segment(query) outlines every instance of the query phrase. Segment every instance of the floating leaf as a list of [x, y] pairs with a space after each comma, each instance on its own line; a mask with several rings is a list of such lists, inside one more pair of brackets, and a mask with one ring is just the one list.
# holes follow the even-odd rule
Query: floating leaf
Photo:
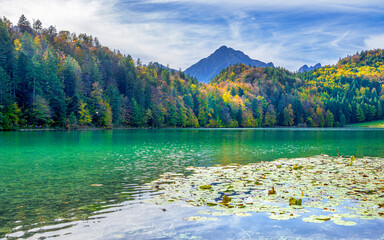
[[210, 189], [213, 187], [210, 185], [204, 185], [200, 186], [200, 189], [207, 190], [205, 189]]
[[347, 221], [340, 219], [334, 219], [333, 222], [338, 225], [349, 226], [353, 226], [357, 224], [356, 222], [351, 221]]
[[[351, 158], [334, 158], [327, 156], [316, 156], [308, 158], [282, 159], [271, 162], [264, 162], [253, 164], [206, 167], [192, 167], [187, 169], [194, 171], [191, 175], [186, 176], [179, 174], [166, 173], [158, 179], [148, 184], [161, 193], [149, 201], [160, 205], [181, 201], [191, 206], [207, 206], [218, 211], [211, 214], [215, 216], [243, 214], [253, 212], [262, 212], [271, 213], [270, 218], [279, 220], [289, 219], [299, 213], [313, 212], [315, 208], [325, 212], [330, 212], [334, 215], [325, 215], [306, 217], [302, 221], [317, 223], [343, 218], [384, 219], [384, 211], [379, 211], [383, 208], [384, 172], [384, 161], [380, 158], [364, 158], [364, 161], [357, 161], [353, 162], [353, 168], [346, 166], [346, 162], [350, 162]], [[305, 171], [293, 171], [293, 167], [296, 170], [305, 169]], [[344, 208], [348, 209], [349, 213], [345, 213]], [[344, 224], [351, 224], [353, 223], [338, 222]], [[206, 184], [215, 182], [211, 185]]]
[[183, 220], [188, 221], [209, 221], [207, 220], [213, 221], [218, 219], [216, 218], [201, 217], [199, 216], [191, 216], [186, 218]]
[[302, 205], [302, 199], [296, 199], [292, 197], [289, 199], [289, 205]]
[[272, 195], [277, 193], [276, 192], [273, 186], [272, 189], [268, 191], [268, 195]]
[[226, 196], [228, 195], [223, 195], [222, 202], [223, 204], [227, 204], [227, 203], [231, 202], [231, 197]]

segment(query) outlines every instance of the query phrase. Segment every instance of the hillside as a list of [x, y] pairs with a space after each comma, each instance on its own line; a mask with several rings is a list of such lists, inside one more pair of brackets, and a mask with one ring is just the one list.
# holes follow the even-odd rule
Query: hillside
[[157, 63], [144, 66], [139, 60], [135, 61], [128, 55], [123, 55], [118, 51], [111, 51], [108, 47], [101, 45], [97, 38], [83, 34], [76, 35], [67, 31], [58, 31], [53, 27], [43, 28], [41, 24], [36, 24], [32, 27], [27, 19], [22, 16], [16, 26], [4, 18], [0, 23], [0, 129], [7, 130], [22, 128], [51, 127], [73, 129], [87, 127], [261, 127], [288, 126], [328, 127], [343, 126], [347, 124], [384, 119], [384, 53], [382, 49], [366, 51], [341, 59], [339, 63], [333, 66], [326, 66], [309, 72], [293, 73], [281, 68], [265, 67], [254, 67], [243, 64], [232, 65], [219, 72], [212, 80], [210, 84], [203, 84], [182, 72], [170, 70]]
[[197, 78], [201, 82], [205, 82], [207, 83], [214, 77], [222, 70], [232, 65], [241, 63], [247, 65], [259, 67], [271, 67], [275, 66], [271, 63], [267, 64], [258, 60], [251, 59], [251, 58], [240, 51], [237, 51], [231, 48], [225, 47], [227, 46], [222, 46], [209, 56], [192, 65], [192, 66], [185, 70], [186, 73]]

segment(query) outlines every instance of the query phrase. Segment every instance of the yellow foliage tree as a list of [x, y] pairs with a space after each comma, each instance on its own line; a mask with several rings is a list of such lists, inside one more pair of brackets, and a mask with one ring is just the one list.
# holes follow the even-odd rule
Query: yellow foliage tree
[[19, 40], [20, 39], [15, 39], [14, 42], [15, 49], [16, 51], [20, 51], [22, 46], [22, 45]]
[[92, 121], [91, 116], [88, 109], [85, 108], [87, 104], [82, 102], [80, 102], [79, 111], [79, 116], [80, 114], [79, 121], [80, 125], [89, 125]]

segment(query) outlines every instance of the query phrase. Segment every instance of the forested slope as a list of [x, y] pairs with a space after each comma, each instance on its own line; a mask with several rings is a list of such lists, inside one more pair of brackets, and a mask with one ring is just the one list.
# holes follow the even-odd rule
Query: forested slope
[[337, 65], [325, 67], [304, 73], [293, 73], [281, 68], [259, 68], [238, 64], [225, 69], [208, 84], [203, 84], [179, 71], [170, 70], [158, 64], [150, 64], [143, 66], [139, 60], [135, 61], [129, 56], [102, 46], [96, 38], [83, 34], [74, 34], [67, 31], [57, 32], [54, 27], [43, 28], [41, 22], [37, 20], [32, 25], [23, 15], [15, 26], [5, 18], [0, 21], [0, 129], [6, 130], [30, 127], [52, 127], [73, 129], [87, 126], [98, 127], [245, 127], [301, 126], [324, 127], [342, 126], [348, 123], [361, 122], [384, 118], [384, 94], [383, 86], [384, 72], [384, 55], [383, 50], [366, 51], [341, 59]]

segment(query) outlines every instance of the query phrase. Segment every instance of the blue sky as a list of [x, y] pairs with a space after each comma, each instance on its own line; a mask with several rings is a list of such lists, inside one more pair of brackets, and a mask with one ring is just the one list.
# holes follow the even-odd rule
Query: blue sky
[[176, 69], [185, 69], [202, 58], [206, 57], [220, 46], [224, 45], [243, 51], [252, 58], [267, 62], [272, 62], [277, 66], [281, 66], [294, 71], [304, 64], [313, 65], [319, 62], [323, 64], [335, 64], [339, 58], [365, 49], [384, 48], [384, 3], [380, 0], [367, 1], [353, 0], [346, 1], [336, 0], [292, 0], [288, 1], [278, 0], [261, 1], [257, 0], [210, 0], [117, 0], [113, 1], [97, 0], [86, 1], [82, 0], [73, 1], [45, 0], [0, 0], [0, 15], [7, 17], [15, 23], [23, 12], [29, 20], [40, 19], [45, 26], [54, 25], [60, 30], [69, 30], [78, 33], [88, 33], [98, 37], [102, 44], [130, 55], [135, 58], [141, 58], [143, 62], [156, 61]]

